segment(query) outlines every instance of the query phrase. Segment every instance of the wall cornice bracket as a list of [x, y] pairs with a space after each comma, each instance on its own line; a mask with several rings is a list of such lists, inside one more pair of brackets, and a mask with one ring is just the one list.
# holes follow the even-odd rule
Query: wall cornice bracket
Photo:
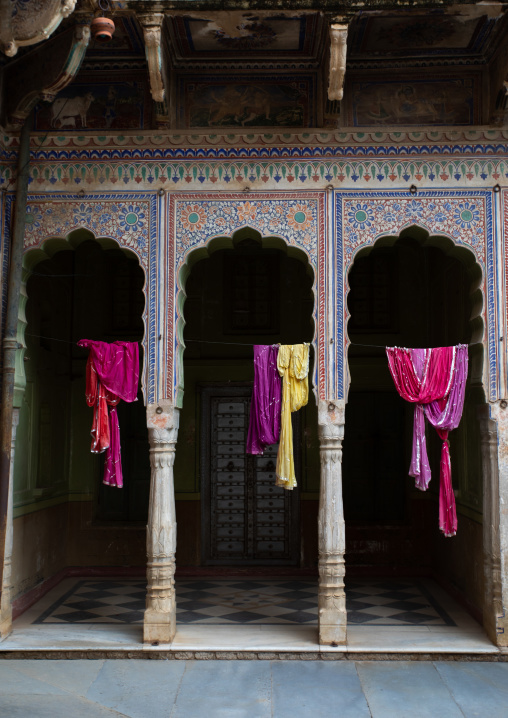
[[347, 38], [348, 28], [348, 24], [344, 23], [332, 23], [330, 26], [330, 57], [329, 76], [328, 99], [332, 101], [342, 100], [346, 66]]
[[165, 92], [162, 73], [161, 30], [164, 16], [163, 13], [139, 14], [137, 18], [142, 26], [145, 45], [145, 53], [148, 65], [150, 81], [150, 86], [152, 98], [156, 102], [163, 103], [165, 96]]

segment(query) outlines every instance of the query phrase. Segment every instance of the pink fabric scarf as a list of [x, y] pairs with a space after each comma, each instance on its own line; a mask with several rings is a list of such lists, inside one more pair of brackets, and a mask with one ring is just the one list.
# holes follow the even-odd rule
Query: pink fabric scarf
[[137, 343], [118, 341], [112, 344], [84, 339], [78, 342], [78, 346], [90, 349], [87, 367], [87, 380], [86, 393], [88, 406], [94, 406], [94, 417], [92, 429], [92, 452], [97, 453], [106, 451], [103, 483], [120, 488], [123, 486], [121, 459], [120, 432], [116, 407], [120, 400], [131, 402], [136, 401], [139, 381], [139, 348]]
[[398, 392], [405, 400], [416, 404], [414, 413], [413, 444], [411, 464], [409, 474], [414, 477], [417, 488], [427, 490], [431, 476], [427, 453], [425, 434], [425, 416], [436, 429], [443, 442], [442, 447], [440, 467], [439, 518], [440, 530], [447, 536], [455, 536], [457, 529], [456, 509], [451, 479], [451, 468], [448, 438], [448, 433], [459, 425], [463, 410], [465, 387], [468, 369], [468, 345], [458, 345], [454, 347], [442, 347], [431, 349], [404, 349], [390, 346], [386, 349], [390, 371]]

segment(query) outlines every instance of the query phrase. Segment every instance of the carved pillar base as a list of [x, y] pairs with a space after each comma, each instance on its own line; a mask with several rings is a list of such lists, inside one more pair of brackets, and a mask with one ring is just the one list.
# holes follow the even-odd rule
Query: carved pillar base
[[6, 523], [6, 534], [4, 560], [2, 593], [0, 603], [0, 639], [9, 635], [12, 629], [12, 562], [13, 540], [13, 474], [15, 451], [15, 446], [17, 427], [19, 423], [19, 409], [13, 407], [13, 421], [11, 439], [11, 455], [9, 477], [8, 499]]
[[147, 531], [147, 593], [143, 635], [144, 642], [153, 644], [168, 643], [173, 640], [176, 630], [176, 609], [174, 579], [176, 542], [176, 519], [174, 493], [173, 469], [179, 419], [179, 411], [167, 403], [161, 401], [159, 405], [147, 407], [150, 448], [151, 475], [150, 504]]
[[328, 402], [320, 401], [318, 409], [320, 440], [321, 476], [318, 528], [319, 540], [319, 591], [318, 598], [319, 642], [324, 645], [345, 645], [347, 640], [347, 620], [344, 581], [345, 527], [343, 512], [341, 464], [342, 454], [342, 441], [344, 430], [344, 407], [333, 401]]
[[144, 616], [143, 639], [144, 643], [170, 643], [174, 638], [176, 631], [176, 607], [174, 581], [175, 563], [173, 559], [170, 563], [154, 562], [149, 563], [147, 567], [147, 580], [148, 584], [145, 615]]

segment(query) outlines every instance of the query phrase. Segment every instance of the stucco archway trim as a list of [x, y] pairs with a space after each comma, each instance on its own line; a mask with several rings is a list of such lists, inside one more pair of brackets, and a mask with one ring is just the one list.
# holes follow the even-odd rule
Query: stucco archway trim
[[200, 249], [206, 249], [213, 240], [222, 237], [231, 239], [236, 232], [247, 227], [256, 231], [262, 238], [277, 237], [288, 247], [304, 252], [314, 272], [314, 291], [316, 299], [314, 308], [316, 363], [314, 373], [314, 383], [319, 397], [324, 397], [327, 390], [327, 368], [324, 349], [327, 340], [326, 301], [326, 278], [327, 257], [325, 191], [290, 193], [261, 192], [212, 194], [206, 193], [190, 193], [172, 194], [168, 199], [168, 252], [166, 264], [167, 287], [166, 338], [166, 365], [165, 396], [180, 407], [183, 394], [183, 373], [182, 369], [183, 345], [179, 330], [183, 323], [182, 309], [184, 292], [179, 277], [191, 253]]
[[501, 388], [501, 378], [499, 356], [499, 340], [500, 312], [499, 299], [494, 289], [497, 274], [500, 270], [499, 250], [494, 238], [493, 225], [493, 192], [484, 190], [440, 191], [418, 190], [416, 196], [407, 191], [377, 192], [335, 192], [334, 211], [337, 245], [336, 275], [342, 278], [337, 294], [337, 355], [336, 362], [338, 377], [339, 397], [346, 399], [348, 390], [347, 341], [345, 330], [347, 315], [345, 301], [347, 294], [347, 276], [355, 256], [360, 250], [372, 246], [381, 239], [398, 236], [409, 227], [419, 227], [431, 237], [444, 237], [458, 247], [464, 247], [471, 251], [481, 269], [480, 289], [484, 298], [482, 317], [484, 323], [487, 364], [484, 384], [487, 396], [490, 401], [498, 400]]
[[[27, 200], [27, 216], [24, 246], [24, 265], [28, 270], [40, 261], [63, 249], [71, 249], [85, 238], [95, 239], [103, 248], [117, 247], [135, 255], [145, 275], [145, 283], [143, 289], [145, 304], [143, 319], [145, 330], [142, 344], [145, 357], [143, 365], [142, 386], [146, 404], [155, 401], [155, 390], [157, 370], [156, 351], [156, 326], [153, 318], [157, 316], [157, 279], [155, 258], [157, 241], [158, 196], [154, 193], [133, 193], [129, 192], [91, 195], [63, 193], [30, 195]], [[4, 223], [8, 225], [13, 197], [9, 196]]]

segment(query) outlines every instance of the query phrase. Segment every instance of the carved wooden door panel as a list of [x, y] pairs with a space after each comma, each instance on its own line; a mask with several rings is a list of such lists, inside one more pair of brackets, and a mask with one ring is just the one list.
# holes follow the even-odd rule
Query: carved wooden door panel
[[[275, 486], [275, 468], [278, 445], [268, 447], [263, 456], [249, 456], [245, 452], [252, 387], [248, 386], [205, 387], [202, 392], [203, 399], [201, 456], [202, 504], [202, 559], [204, 564], [253, 565], [296, 565], [298, 561], [299, 532], [298, 519], [298, 490], [288, 491]], [[298, 463], [295, 456], [298, 480]]]

